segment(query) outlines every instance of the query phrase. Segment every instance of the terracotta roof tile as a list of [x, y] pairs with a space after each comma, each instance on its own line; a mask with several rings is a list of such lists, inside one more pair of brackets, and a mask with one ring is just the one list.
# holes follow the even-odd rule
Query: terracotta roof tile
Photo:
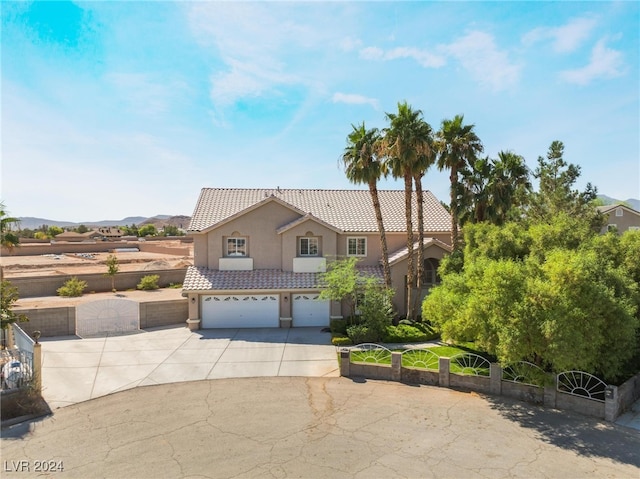
[[[278, 270], [227, 271], [212, 270], [204, 267], [190, 266], [187, 271], [183, 285], [183, 292], [195, 291], [226, 290], [284, 290], [307, 289], [319, 289], [319, 273], [296, 273]], [[383, 280], [382, 267], [374, 266], [358, 268], [363, 272]]]
[[[281, 201], [306, 214], [311, 214], [326, 223], [346, 232], [374, 232], [378, 230], [369, 190], [322, 190], [300, 189], [241, 189], [203, 188], [196, 206], [188, 229], [195, 232], [205, 230], [272, 197], [277, 198]], [[385, 227], [388, 232], [401, 232], [407, 230], [404, 211], [404, 190], [378, 190]], [[450, 230], [450, 215], [430, 191], [423, 192], [425, 215], [425, 231], [437, 232]], [[416, 214], [416, 201], [413, 199], [414, 215]]]

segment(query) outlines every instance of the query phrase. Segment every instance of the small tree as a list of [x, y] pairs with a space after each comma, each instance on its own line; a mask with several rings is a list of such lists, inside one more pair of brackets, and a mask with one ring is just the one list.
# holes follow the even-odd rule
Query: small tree
[[320, 298], [325, 300], [346, 301], [349, 307], [351, 318], [355, 317], [356, 304], [358, 291], [358, 284], [359, 274], [355, 266], [359, 260], [355, 257], [348, 257], [348, 258], [332, 261], [328, 263], [326, 272], [322, 274], [320, 281], [322, 289], [320, 294]]
[[157, 232], [156, 227], [152, 224], [148, 224], [141, 226], [138, 230], [138, 236], [141, 237], [152, 236], [156, 236]]
[[109, 255], [107, 259], [106, 264], [108, 269], [105, 275], [111, 277], [112, 292], [116, 292], [115, 283], [115, 276], [119, 271], [119, 267], [118, 260], [116, 255]]
[[13, 305], [19, 298], [17, 288], [12, 285], [9, 281], [4, 280], [0, 282], [0, 326], [3, 330], [7, 329], [10, 324], [17, 322], [24, 322], [29, 320], [24, 314], [15, 313], [12, 309]]

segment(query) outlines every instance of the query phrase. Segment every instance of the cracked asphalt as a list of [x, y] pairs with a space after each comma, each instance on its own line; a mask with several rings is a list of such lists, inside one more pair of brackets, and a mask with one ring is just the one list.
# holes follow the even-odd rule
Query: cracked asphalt
[[[372, 478], [384, 477], [437, 478], [585, 478], [589, 477], [640, 478], [640, 435], [637, 431], [597, 420], [514, 401], [441, 388], [345, 378], [264, 377], [260, 378], [225, 379], [140, 387], [59, 409], [50, 417], [2, 430], [2, 477], [153, 478], [233, 478], [237, 477]], [[64, 470], [40, 474], [33, 469], [44, 461], [63, 466]]]

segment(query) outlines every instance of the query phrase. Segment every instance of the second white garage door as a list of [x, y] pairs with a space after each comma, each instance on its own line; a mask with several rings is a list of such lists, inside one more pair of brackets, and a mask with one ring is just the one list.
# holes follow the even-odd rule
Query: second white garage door
[[247, 328], [270, 327], [279, 327], [279, 295], [214, 295], [202, 297], [202, 328]]
[[293, 295], [293, 309], [292, 314], [294, 327], [329, 326], [330, 318], [330, 301], [326, 300], [320, 300], [318, 294], [300, 294], [298, 295]]

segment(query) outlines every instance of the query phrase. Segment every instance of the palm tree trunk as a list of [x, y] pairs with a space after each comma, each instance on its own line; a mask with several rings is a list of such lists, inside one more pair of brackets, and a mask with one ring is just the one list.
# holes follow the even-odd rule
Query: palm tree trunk
[[413, 236], [412, 215], [412, 186], [413, 178], [410, 173], [405, 173], [404, 177], [405, 187], [405, 207], [407, 234], [407, 247], [408, 251], [407, 270], [407, 319], [414, 319], [414, 314], [413, 293], [415, 280], [414, 269], [413, 244], [414, 240]]
[[451, 212], [451, 239], [452, 247], [454, 251], [458, 249], [458, 200], [457, 196], [458, 184], [457, 186], [458, 180], [457, 167], [453, 164], [450, 171], [451, 195], [451, 206], [450, 204]]
[[423, 280], [424, 258], [424, 210], [423, 206], [424, 200], [421, 179], [421, 175], [417, 174], [414, 178], [417, 204], [418, 224], [418, 247], [417, 258], [416, 277], [417, 291], [414, 308], [419, 312], [421, 308], [419, 303], [422, 295]]
[[388, 256], [388, 252], [386, 236], [377, 189], [376, 180], [369, 181], [369, 188], [377, 221], [380, 238], [383, 267], [383, 272], [385, 284], [387, 288], [391, 288], [391, 277]]

